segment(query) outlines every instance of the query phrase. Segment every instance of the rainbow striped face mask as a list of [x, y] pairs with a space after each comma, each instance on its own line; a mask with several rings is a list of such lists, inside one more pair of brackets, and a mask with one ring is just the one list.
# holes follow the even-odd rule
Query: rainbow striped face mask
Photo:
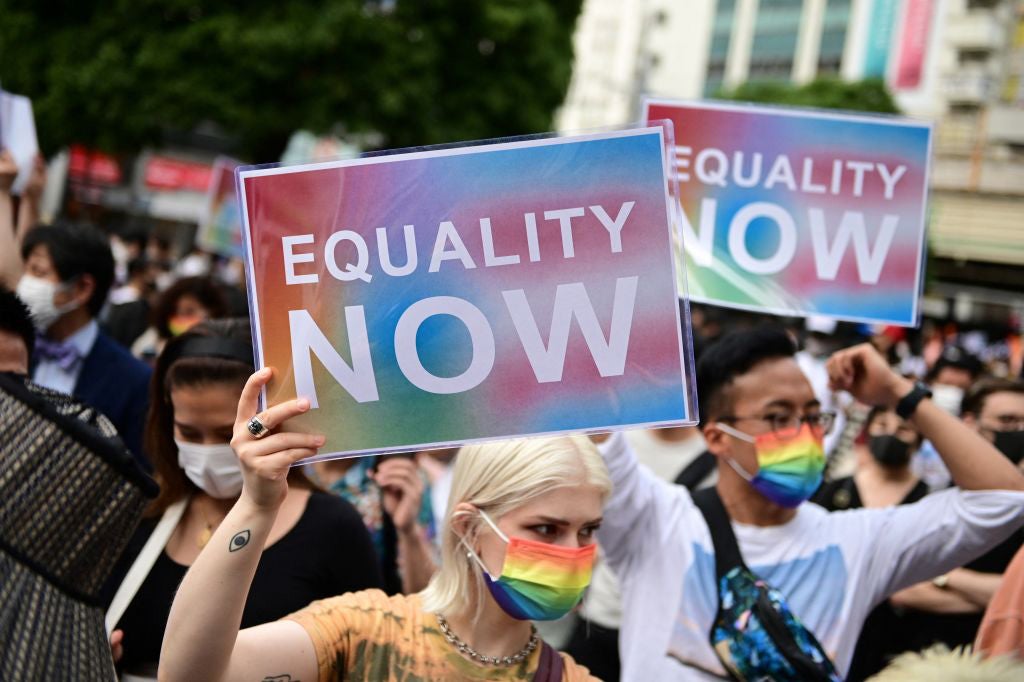
[[480, 515], [507, 545], [503, 567], [499, 576], [493, 577], [475, 551], [463, 540], [469, 554], [480, 566], [486, 577], [485, 581], [493, 598], [508, 615], [519, 620], [555, 620], [564, 616], [577, 605], [590, 581], [597, 548], [596, 543], [574, 549], [515, 537], [508, 538], [482, 509]]
[[731, 458], [727, 459], [732, 468], [766, 498], [778, 505], [789, 508], [795, 508], [811, 497], [821, 484], [825, 463], [823, 441], [805, 422], [793, 438], [782, 440], [773, 431], [754, 437], [719, 422], [717, 427], [735, 437], [754, 444], [759, 468], [755, 475], [750, 474]]

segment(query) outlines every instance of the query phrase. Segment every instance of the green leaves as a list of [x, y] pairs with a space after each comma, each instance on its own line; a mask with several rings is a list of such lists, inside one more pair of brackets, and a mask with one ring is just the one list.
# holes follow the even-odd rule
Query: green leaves
[[572, 57], [571, 34], [582, 0], [494, 0], [479, 3], [454, 0], [322, 0], [299, 3], [227, 0], [213, 4], [182, 0], [57, 1], [5, 0], [4, 19], [0, 24], [0, 82], [7, 89], [33, 97], [41, 142], [48, 153], [74, 141], [116, 152], [132, 152], [147, 144], [159, 144], [167, 133], [187, 132], [204, 123], [214, 123], [232, 138], [236, 153], [258, 162], [277, 160], [290, 133], [301, 127], [323, 133], [341, 126], [350, 131], [375, 131], [384, 135], [384, 146], [396, 147], [546, 131], [569, 83]]
[[755, 102], [885, 113], [900, 113], [882, 79], [873, 79], [851, 82], [842, 81], [835, 78], [819, 78], [806, 85], [798, 87], [782, 82], [755, 81], [746, 83], [732, 91], [718, 93], [719, 98]]

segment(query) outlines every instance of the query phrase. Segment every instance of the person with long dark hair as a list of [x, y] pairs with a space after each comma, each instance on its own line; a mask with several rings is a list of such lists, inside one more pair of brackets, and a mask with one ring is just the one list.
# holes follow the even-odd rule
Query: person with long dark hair
[[[229, 444], [239, 395], [254, 366], [250, 330], [246, 320], [218, 320], [202, 323], [168, 343], [158, 360], [152, 381], [150, 409], [146, 425], [146, 446], [154, 464], [161, 489], [134, 541], [133, 564], [114, 598], [107, 617], [115, 655], [127, 677], [155, 677], [168, 612], [181, 579], [211, 538], [241, 493], [243, 472]], [[248, 627], [275, 620], [317, 599], [382, 585], [370, 538], [357, 511], [346, 501], [315, 489], [298, 466], [286, 472], [279, 515], [263, 539], [265, 549], [241, 622]]]

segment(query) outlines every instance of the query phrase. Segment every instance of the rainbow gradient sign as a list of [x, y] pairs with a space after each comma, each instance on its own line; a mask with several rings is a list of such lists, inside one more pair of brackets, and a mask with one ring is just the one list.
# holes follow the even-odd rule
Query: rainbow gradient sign
[[926, 210], [931, 134], [929, 124], [895, 118], [846, 115], [804, 110], [697, 102], [646, 100], [645, 120], [671, 119], [676, 135], [675, 163], [679, 174], [687, 285], [692, 300], [782, 315], [819, 315], [845, 320], [916, 327], [924, 267]]
[[235, 169], [242, 165], [239, 161], [226, 157], [217, 157], [214, 162], [205, 205], [196, 235], [196, 243], [205, 250], [229, 258], [243, 258], [241, 219], [235, 185]]
[[288, 427], [328, 437], [317, 459], [445, 446], [476, 440], [632, 426], [694, 423], [692, 365], [683, 338], [672, 244], [678, 226], [670, 176], [670, 131], [657, 126], [577, 137], [531, 139], [283, 167], [239, 169], [251, 312], [260, 363], [277, 370], [262, 399], [271, 405], [302, 395], [314, 406]]

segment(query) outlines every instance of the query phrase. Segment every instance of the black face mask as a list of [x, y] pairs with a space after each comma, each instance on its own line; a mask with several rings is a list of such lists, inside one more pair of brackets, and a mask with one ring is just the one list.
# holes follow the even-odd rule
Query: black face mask
[[911, 445], [893, 435], [870, 436], [868, 445], [869, 450], [878, 463], [886, 467], [903, 467], [910, 461], [911, 453]]
[[994, 431], [994, 446], [1016, 465], [1024, 458], [1024, 430], [1018, 430], [1014, 431]]

